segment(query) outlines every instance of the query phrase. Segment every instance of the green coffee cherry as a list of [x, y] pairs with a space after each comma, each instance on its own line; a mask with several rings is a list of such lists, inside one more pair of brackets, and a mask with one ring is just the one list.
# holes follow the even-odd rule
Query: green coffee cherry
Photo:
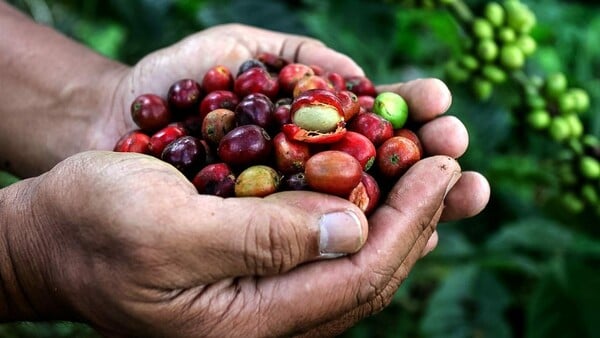
[[484, 77], [494, 83], [499, 84], [505, 82], [507, 78], [506, 72], [500, 68], [494, 65], [490, 64], [485, 64], [482, 68], [481, 72]]
[[470, 71], [467, 70], [459, 65], [456, 61], [452, 60], [446, 64], [445, 70], [446, 74], [449, 78], [451, 80], [455, 82], [464, 82], [468, 80], [470, 76]]
[[558, 107], [561, 113], [567, 115], [565, 114], [569, 114], [574, 113], [577, 106], [576, 98], [568, 92], [563, 92], [558, 98]]
[[523, 53], [520, 48], [515, 45], [506, 45], [501, 48], [500, 53], [500, 63], [505, 67], [513, 70], [521, 68], [525, 62], [525, 57]]
[[599, 139], [594, 135], [588, 134], [584, 136], [583, 135], [582, 141], [583, 145], [587, 147], [593, 148], [600, 147], [600, 139]]
[[581, 195], [589, 204], [594, 205], [598, 204], [600, 202], [600, 198], [597, 191], [592, 184], [586, 184], [582, 186], [581, 191]]
[[542, 130], [547, 128], [550, 126], [552, 119], [548, 111], [541, 109], [537, 109], [528, 113], [526, 118], [529, 125], [533, 128], [537, 130]]
[[579, 139], [577, 138], [572, 138], [568, 141], [568, 145], [569, 147], [573, 152], [575, 154], [578, 156], [582, 156], [584, 154], [584, 150], [583, 145]]
[[545, 92], [549, 97], [557, 99], [560, 95], [567, 90], [568, 83], [566, 76], [562, 73], [554, 73], [549, 75], [546, 79], [544, 88]]
[[574, 214], [580, 213], [585, 209], [585, 205], [581, 199], [572, 192], [568, 192], [563, 195], [561, 201], [563, 205], [566, 209], [572, 213], [576, 213]]
[[566, 116], [565, 117], [565, 121], [566, 120], [569, 126], [571, 137], [576, 138], [582, 137], [584, 129], [583, 124], [580, 119], [576, 114], [571, 114]]
[[483, 39], [478, 43], [476, 52], [480, 59], [489, 62], [493, 61], [497, 57], [498, 53], [498, 47], [496, 43], [491, 39]]
[[382, 92], [375, 97], [372, 110], [376, 114], [382, 117], [390, 122], [395, 130], [404, 126], [408, 116], [408, 106], [403, 97], [396, 93], [392, 92]]
[[463, 55], [460, 60], [460, 63], [464, 68], [468, 70], [473, 71], [479, 68], [479, 61], [474, 56], [470, 55]]
[[564, 117], [560, 116], [553, 117], [549, 127], [549, 132], [551, 137], [556, 141], [561, 142], [567, 140], [571, 136], [571, 132], [569, 124]]
[[499, 3], [495, 2], [489, 2], [484, 9], [484, 16], [492, 25], [496, 27], [500, 27], [503, 25], [505, 17], [505, 12], [503, 7]]
[[579, 166], [580, 170], [582, 174], [585, 178], [592, 179], [592, 180], [600, 178], [600, 162], [596, 159], [590, 156], [584, 156], [580, 159]]
[[506, 1], [504, 4], [508, 26], [514, 29], [515, 31], [525, 33], [530, 31], [535, 24], [535, 17], [526, 5], [518, 1]]
[[483, 18], [477, 18], [473, 21], [472, 28], [473, 32], [475, 36], [481, 39], [492, 39], [494, 35], [494, 30], [492, 24], [487, 20]]
[[535, 40], [529, 35], [523, 35], [518, 37], [515, 43], [521, 50], [525, 56], [529, 56], [533, 54], [537, 48], [537, 44]]
[[477, 77], [473, 79], [472, 84], [472, 88], [475, 95], [478, 99], [482, 100], [486, 100], [490, 98], [493, 91], [493, 84], [489, 80], [479, 77]]
[[584, 90], [580, 88], [573, 88], [569, 90], [570, 95], [574, 98], [575, 104], [575, 109], [574, 107], [575, 112], [579, 113], [583, 113], [587, 111], [589, 109], [590, 105], [590, 99], [588, 93]]
[[526, 102], [528, 107], [534, 109], [545, 109], [546, 105], [546, 101], [542, 96], [537, 93], [532, 93], [527, 95]]
[[515, 41], [516, 39], [516, 34], [514, 30], [512, 28], [508, 27], [501, 27], [498, 32], [498, 36], [499, 40], [506, 43], [510, 43]]

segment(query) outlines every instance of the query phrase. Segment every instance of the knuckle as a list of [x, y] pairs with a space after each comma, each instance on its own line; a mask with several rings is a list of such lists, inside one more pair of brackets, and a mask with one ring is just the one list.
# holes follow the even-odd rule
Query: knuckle
[[249, 229], [246, 235], [247, 266], [258, 274], [273, 274], [282, 273], [287, 271], [294, 267], [301, 257], [301, 252], [300, 237], [296, 228], [292, 223], [283, 219], [278, 219], [270, 216], [269, 212], [258, 208], [252, 214], [249, 220]]

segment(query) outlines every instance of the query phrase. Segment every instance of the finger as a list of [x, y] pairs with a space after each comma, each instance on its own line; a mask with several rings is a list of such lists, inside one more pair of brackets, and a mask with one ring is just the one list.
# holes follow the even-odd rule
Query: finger
[[469, 136], [466, 128], [462, 122], [457, 118], [453, 116], [441, 116], [425, 124], [418, 130], [418, 134], [423, 146], [424, 152], [431, 155], [446, 155], [454, 158], [458, 158], [464, 154], [467, 149], [469, 141]]
[[[188, 201], [178, 210], [173, 210], [173, 214], [178, 215], [172, 222], [177, 225], [177, 231], [169, 233], [169, 241], [177, 246], [170, 249], [173, 254], [172, 258], [180, 262], [181, 270], [190, 276], [196, 273], [206, 281], [216, 281], [224, 278], [244, 276], [260, 276], [284, 273], [302, 263], [316, 259], [337, 257], [358, 251], [366, 241], [368, 223], [363, 213], [355, 205], [344, 199], [328, 195], [305, 191], [303, 192], [284, 192], [271, 195], [265, 198], [232, 198], [222, 199], [217, 197], [201, 195], [189, 196]], [[208, 275], [201, 274], [210, 271]]]
[[460, 179], [454, 187], [449, 192], [445, 200], [446, 207], [444, 209], [442, 216], [442, 221], [450, 221], [462, 219], [474, 216], [478, 214], [485, 208], [489, 201], [490, 195], [490, 185], [486, 178], [481, 174], [477, 172], [468, 171], [463, 173]]
[[428, 241], [424, 249], [421, 257], [425, 257], [427, 255], [435, 249], [437, 245], [439, 240], [439, 236], [437, 231], [434, 231]]
[[364, 71], [349, 57], [326, 46], [321, 42], [313, 39], [309, 39], [302, 37], [292, 36], [285, 39], [283, 43], [283, 47], [281, 53], [283, 57], [293, 61], [309, 65], [318, 65], [329, 71], [333, 71], [338, 73], [343, 76], [364, 75]]
[[241, 36], [251, 36], [255, 42], [249, 44], [249, 49], [254, 49], [257, 53], [262, 52], [267, 52], [276, 54], [292, 62], [297, 62], [309, 65], [319, 65], [326, 70], [338, 72], [343, 76], [358, 75], [364, 75], [364, 70], [349, 57], [328, 47], [322, 42], [316, 39], [304, 36], [283, 33], [237, 24], [232, 24], [220, 27], [230, 32], [236, 32]]
[[[263, 295], [264, 327], [282, 331], [268, 332], [273, 335], [285, 334], [291, 328], [301, 330], [338, 317], [366, 303], [374, 300], [387, 286], [398, 270], [405, 266], [407, 270], [420, 256], [433, 230], [429, 225], [439, 209], [445, 194], [454, 183], [459, 175], [460, 169], [456, 161], [447, 157], [436, 156], [425, 159], [414, 165], [399, 181], [392, 190], [386, 204], [378, 209], [370, 218], [369, 240], [358, 253], [344, 258], [307, 264], [292, 270], [284, 276], [275, 276], [260, 280], [254, 289], [244, 290]], [[249, 316], [256, 312], [253, 308], [245, 310]], [[243, 308], [244, 304], [240, 301], [239, 306]], [[281, 313], [288, 314], [282, 319]], [[276, 317], [278, 323], [272, 322]]]
[[[335, 319], [324, 323], [297, 337], [331, 337], [339, 335], [351, 327], [357, 322], [377, 312], [387, 306], [400, 285], [406, 278], [416, 261], [424, 256], [429, 252], [434, 249], [437, 244], [438, 238], [436, 228], [444, 206], [440, 205], [428, 227], [432, 232], [424, 231], [422, 235], [419, 239], [419, 243], [426, 243], [420, 253], [416, 248], [411, 251], [405, 261], [390, 280], [390, 283], [383, 288], [381, 292], [373, 301], [363, 304]], [[431, 236], [427, 237], [429, 232]]]
[[451, 94], [447, 86], [441, 80], [428, 78], [430, 79], [418, 79], [403, 83], [387, 85], [382, 85], [377, 87], [378, 92], [387, 91], [392, 91], [401, 95], [407, 102], [411, 118], [418, 122], [424, 122], [429, 121], [446, 112], [450, 106], [452, 101]]

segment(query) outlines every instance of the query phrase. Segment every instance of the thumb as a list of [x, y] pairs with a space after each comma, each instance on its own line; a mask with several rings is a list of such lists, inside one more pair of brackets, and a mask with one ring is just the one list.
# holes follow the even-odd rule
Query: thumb
[[[294, 191], [274, 194], [264, 198], [238, 198], [216, 199], [207, 216], [200, 219], [201, 223], [191, 227], [195, 233], [186, 233], [197, 240], [188, 241], [192, 246], [189, 250], [201, 252], [195, 256], [201, 266], [218, 266], [218, 275], [211, 274], [214, 279], [252, 275], [270, 275], [285, 272], [305, 262], [320, 259], [337, 257], [356, 252], [363, 246], [367, 237], [368, 222], [360, 209], [350, 202], [338, 197], [306, 191]], [[198, 195], [205, 205], [207, 197]], [[198, 237], [202, 240], [204, 245], [198, 245]]]

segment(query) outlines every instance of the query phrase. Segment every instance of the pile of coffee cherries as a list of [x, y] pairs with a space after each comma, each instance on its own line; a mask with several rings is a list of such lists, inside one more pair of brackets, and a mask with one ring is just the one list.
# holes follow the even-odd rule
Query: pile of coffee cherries
[[416, 134], [405, 126], [408, 116], [408, 106], [401, 96], [392, 92], [377, 92], [371, 80], [365, 76], [343, 76], [316, 66], [293, 62], [270, 53], [262, 53], [242, 63], [235, 74], [225, 66], [215, 65], [198, 79], [187, 78], [176, 81], [163, 93], [145, 93], [135, 98], [131, 105], [131, 116], [138, 128], [123, 135], [115, 145], [114, 151], [145, 153], [171, 164], [185, 175], [201, 193], [225, 197], [262, 197], [283, 190], [310, 190], [347, 198], [368, 214], [378, 205], [382, 192], [401, 176], [407, 169], [422, 157], [422, 147]]

